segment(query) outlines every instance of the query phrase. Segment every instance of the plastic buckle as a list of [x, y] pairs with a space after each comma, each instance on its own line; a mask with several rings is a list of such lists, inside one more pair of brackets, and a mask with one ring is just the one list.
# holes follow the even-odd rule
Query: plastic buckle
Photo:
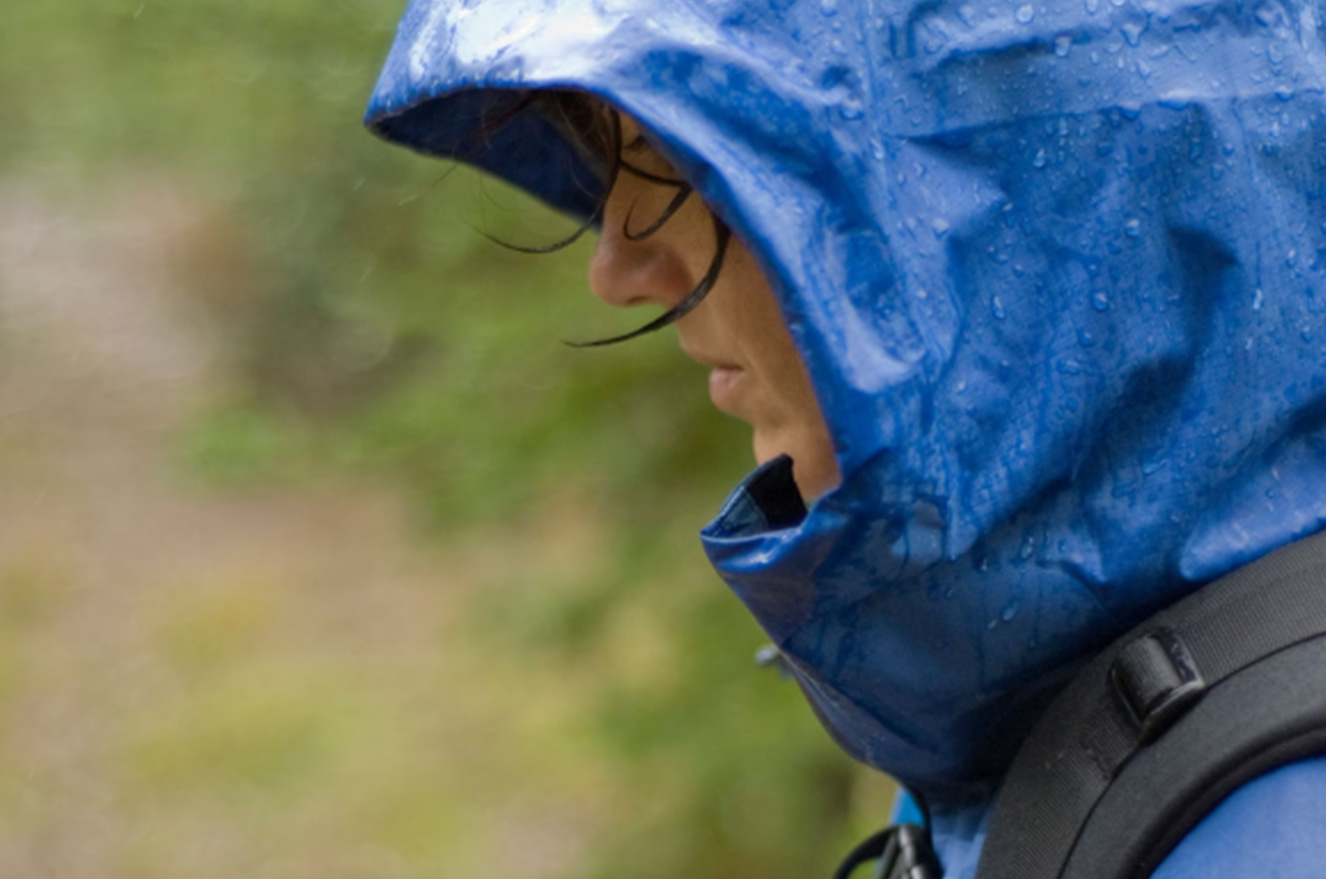
[[1180, 637], [1172, 630], [1162, 628], [1136, 639], [1123, 648], [1113, 662], [1109, 675], [1115, 693], [1140, 733], [1140, 741], [1148, 743], [1170, 726], [1200, 698], [1206, 687], [1198, 665]]

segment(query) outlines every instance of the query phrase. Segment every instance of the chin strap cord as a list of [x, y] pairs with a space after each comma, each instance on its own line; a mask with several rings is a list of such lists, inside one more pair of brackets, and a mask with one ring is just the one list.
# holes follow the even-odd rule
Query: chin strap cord
[[871, 879], [941, 879], [942, 870], [933, 852], [927, 831], [916, 824], [902, 824], [887, 828], [867, 839], [850, 852], [835, 872], [833, 879], [848, 879], [857, 868], [871, 861], [878, 861]]

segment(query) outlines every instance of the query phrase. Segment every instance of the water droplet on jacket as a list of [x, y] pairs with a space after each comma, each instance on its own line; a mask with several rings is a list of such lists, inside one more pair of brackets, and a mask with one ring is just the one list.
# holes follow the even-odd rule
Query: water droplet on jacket
[[1092, 347], [1096, 344], [1096, 340], [1093, 334], [1089, 331], [1085, 329], [1079, 329], [1077, 333], [1077, 340], [1082, 347]]
[[1287, 267], [1294, 268], [1297, 262], [1298, 254], [1296, 249], [1290, 249], [1286, 255], [1285, 262]]
[[1262, 308], [1264, 301], [1264, 295], [1261, 288], [1255, 288], [1252, 305], [1253, 310], [1257, 311]]
[[1262, 4], [1257, 9], [1254, 14], [1259, 23], [1266, 27], [1271, 27], [1277, 23], [1278, 16], [1274, 7], [1267, 4]]
[[1020, 610], [1020, 601], [1016, 598], [1007, 603], [1001, 611], [1000, 618], [1005, 623], [1011, 622], [1018, 614]]
[[998, 320], [1004, 320], [1007, 316], [1001, 299], [998, 295], [994, 295], [991, 301], [991, 310], [994, 317]]
[[820, 7], [821, 13], [827, 17], [830, 17], [836, 15], [838, 11], [838, 4], [837, 0], [821, 0]]
[[859, 100], [852, 98], [843, 101], [839, 108], [840, 116], [845, 120], [852, 121], [860, 119], [864, 114], [863, 104]]
[[870, 152], [873, 158], [878, 161], [884, 161], [886, 153], [883, 146], [880, 141], [872, 139], [869, 144]]
[[1035, 11], [1034, 7], [1030, 2], [1019, 7], [1015, 13], [1015, 17], [1018, 22], [1024, 24], [1030, 23], [1035, 18]]
[[1092, 293], [1090, 299], [1092, 308], [1098, 312], [1104, 312], [1108, 310], [1110, 305], [1108, 297], [1105, 291], [1101, 290], [1097, 290]]
[[1139, 45], [1140, 41], [1140, 37], [1146, 27], [1145, 23], [1139, 23], [1132, 20], [1121, 25], [1120, 29], [1129, 45], [1135, 47]]
[[1139, 220], [1135, 218], [1131, 218], [1125, 222], [1124, 227], [1125, 234], [1135, 238], [1140, 236], [1140, 231], [1141, 225]]
[[1086, 0], [1086, 11], [1091, 15], [1095, 15], [1099, 8], [1099, 0]]
[[1028, 535], [1024, 540], [1019, 550], [1019, 557], [1024, 560], [1029, 560], [1033, 555], [1035, 551], [1035, 545], [1036, 541], [1034, 536]]
[[1032, 163], [1035, 168], [1040, 169], [1045, 167], [1047, 163], [1047, 158], [1045, 150], [1042, 148], [1037, 151], [1034, 157]]
[[1061, 34], [1056, 37], [1054, 43], [1054, 51], [1055, 55], [1061, 58], [1068, 56], [1072, 45], [1072, 37], [1068, 34]]
[[1072, 376], [1080, 374], [1082, 371], [1080, 364], [1072, 360], [1063, 360], [1056, 363], [1056, 367], [1057, 371], [1064, 375]]
[[967, 3], [958, 8], [958, 14], [961, 21], [969, 27], [973, 26], [977, 17], [977, 12], [975, 8]]
[[942, 238], [947, 234], [950, 228], [950, 224], [943, 218], [936, 218], [931, 222], [932, 230], [937, 238]]

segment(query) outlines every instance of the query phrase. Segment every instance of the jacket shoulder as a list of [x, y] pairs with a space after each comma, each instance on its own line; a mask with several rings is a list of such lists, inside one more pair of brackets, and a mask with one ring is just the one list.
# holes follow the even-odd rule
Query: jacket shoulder
[[1320, 879], [1326, 856], [1326, 756], [1289, 764], [1239, 787], [1193, 829], [1152, 874], [1153, 879], [1243, 879], [1248, 876], [1263, 875], [1286, 879]]

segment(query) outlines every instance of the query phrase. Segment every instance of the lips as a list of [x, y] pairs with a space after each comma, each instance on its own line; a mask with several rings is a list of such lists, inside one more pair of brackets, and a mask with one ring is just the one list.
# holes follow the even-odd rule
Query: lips
[[711, 400], [716, 408], [728, 414], [736, 415], [741, 386], [746, 375], [745, 371], [739, 367], [731, 365], [719, 365], [712, 368], [709, 377], [709, 391]]

